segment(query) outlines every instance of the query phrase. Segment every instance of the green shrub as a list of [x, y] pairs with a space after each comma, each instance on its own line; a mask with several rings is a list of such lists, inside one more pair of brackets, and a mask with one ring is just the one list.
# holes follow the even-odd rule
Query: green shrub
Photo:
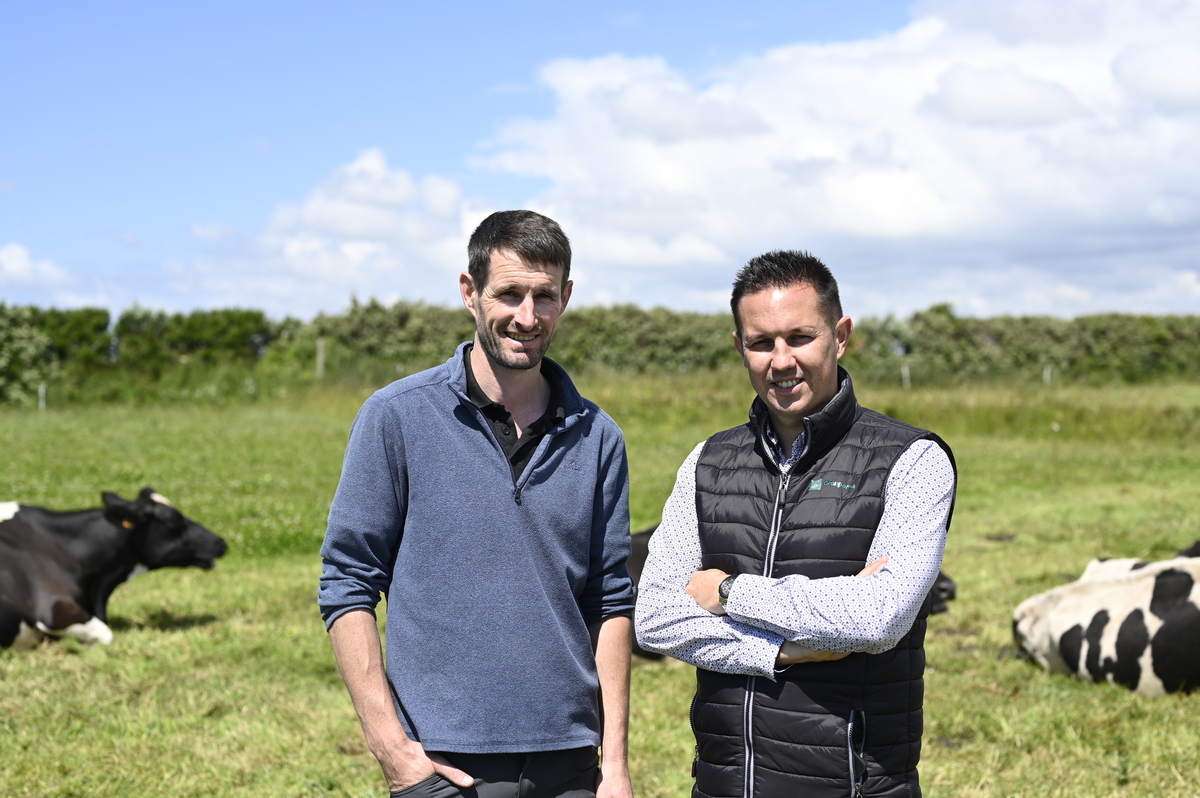
[[121, 314], [114, 331], [116, 342], [116, 362], [122, 369], [158, 377], [167, 369], [177, 364], [186, 364], [194, 361], [207, 366], [232, 363], [254, 363], [271, 340], [271, 326], [262, 311], [233, 309], [193, 312], [187, 315], [146, 310], [135, 306]]
[[[402, 301], [387, 306], [373, 299], [338, 314], [319, 314], [310, 323], [289, 317], [274, 322], [257, 310], [231, 309], [169, 314], [135, 306], [121, 313], [111, 331], [108, 311], [92, 308], [73, 310], [10, 308], [4, 312], [13, 318], [0, 352], [5, 364], [3, 401], [20, 403], [39, 382], [49, 381], [54, 400], [143, 403], [191, 401], [225, 403], [309, 388], [318, 382], [373, 388], [444, 361], [473, 331], [473, 319], [466, 310]], [[905, 319], [868, 317], [857, 320], [843, 363], [861, 384], [900, 385], [904, 373], [913, 387], [996, 382], [1034, 383], [1048, 376], [1056, 383], [1133, 383], [1200, 379], [1200, 316], [1091, 315], [1069, 320], [1041, 316], [957, 317], [949, 304], [939, 304]], [[740, 365], [732, 340], [733, 319], [727, 311], [708, 314], [619, 305], [610, 307], [572, 307], [559, 326], [550, 355], [576, 375], [591, 370], [630, 373], [725, 369]], [[318, 376], [318, 347], [323, 349], [322, 374]]]
[[105, 366], [109, 359], [112, 337], [109, 332], [110, 316], [108, 310], [101, 308], [85, 308], [64, 310], [52, 308], [48, 309], [31, 308], [32, 320], [50, 339], [54, 357], [65, 371], [84, 372]]
[[47, 381], [56, 372], [51, 339], [37, 326], [32, 308], [7, 305], [0, 301], [0, 401], [12, 404], [27, 404], [37, 394], [38, 385]]

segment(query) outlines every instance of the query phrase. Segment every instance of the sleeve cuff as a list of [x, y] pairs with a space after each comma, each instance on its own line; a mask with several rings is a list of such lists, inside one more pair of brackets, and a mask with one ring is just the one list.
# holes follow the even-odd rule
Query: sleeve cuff
[[370, 605], [350, 605], [348, 606], [322, 608], [322, 613], [327, 631], [331, 628], [338, 618], [353, 610], [364, 610], [370, 613], [374, 617], [376, 617], [375, 607]]
[[748, 634], [743, 635], [740, 656], [744, 657], [745, 664], [756, 670], [757, 674], [774, 681], [777, 675], [776, 662], [780, 648], [786, 639], [774, 632], [753, 628]]

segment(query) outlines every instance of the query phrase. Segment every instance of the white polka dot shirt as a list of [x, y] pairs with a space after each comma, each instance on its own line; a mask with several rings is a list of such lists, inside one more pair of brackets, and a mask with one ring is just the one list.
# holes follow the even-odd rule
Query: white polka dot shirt
[[728, 616], [713, 615], [699, 606], [684, 590], [693, 573], [702, 567], [695, 497], [695, 468], [704, 444], [698, 445], [680, 467], [675, 487], [664, 508], [662, 522], [649, 542], [649, 555], [639, 583], [635, 622], [639, 645], [711, 671], [775, 677], [775, 658], [785, 638], [819, 651], [880, 653], [893, 647], [908, 632], [939, 571], [944, 550], [947, 519], [955, 491], [954, 470], [945, 452], [934, 441], [918, 440], [898, 457], [885, 486], [883, 515], [868, 555], [868, 563], [886, 555], [890, 560], [880, 573], [864, 579], [852, 576], [816, 579], [795, 575], [777, 579], [749, 574], [738, 575], [725, 606]]

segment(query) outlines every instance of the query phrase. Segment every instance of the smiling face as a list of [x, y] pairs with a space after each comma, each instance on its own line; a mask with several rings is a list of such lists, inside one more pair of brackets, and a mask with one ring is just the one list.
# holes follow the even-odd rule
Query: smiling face
[[783, 287], [774, 287], [742, 296], [738, 308], [742, 330], [733, 334], [753, 387], [768, 409], [774, 430], [790, 443], [803, 428], [803, 419], [821, 410], [838, 391], [837, 362], [844, 353], [852, 327], [852, 320], [845, 316], [833, 323], [821, 308], [817, 292], [808, 284], [793, 284]]
[[460, 288], [464, 303], [476, 320], [476, 343], [483, 351], [493, 367], [514, 370], [526, 370], [538, 367], [552, 339], [558, 319], [566, 307], [571, 293], [572, 282], [562, 282], [563, 272], [560, 267], [529, 264], [515, 254], [505, 250], [496, 250], [491, 255], [486, 285], [479, 289], [468, 274], [460, 275]]

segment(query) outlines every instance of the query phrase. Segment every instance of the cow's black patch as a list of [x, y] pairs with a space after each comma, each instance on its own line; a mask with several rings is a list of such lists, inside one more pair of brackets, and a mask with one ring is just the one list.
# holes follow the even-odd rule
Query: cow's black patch
[[1200, 685], [1200, 643], [1200, 608], [1188, 600], [1195, 580], [1187, 573], [1177, 569], [1170, 569], [1160, 573], [1156, 578], [1150, 610], [1165, 621], [1155, 635], [1151, 645], [1154, 672], [1162, 682], [1166, 692], [1190, 692]]
[[1178, 552], [1178, 556], [1185, 557], [1200, 557], [1200, 540], [1198, 540], [1189, 547]]
[[1059, 643], [1059, 649], [1071, 673], [1078, 673], [1079, 663], [1081, 653], [1083, 636], [1083, 627], [1077, 623], [1061, 636]]
[[1088, 651], [1086, 657], [1086, 668], [1093, 680], [1097, 682], [1105, 680], [1106, 672], [1100, 663], [1100, 648], [1103, 632], [1109, 621], [1110, 617], [1107, 611], [1101, 610], [1094, 615], [1084, 637], [1088, 644]]
[[20, 626], [22, 619], [18, 613], [4, 601], [0, 600], [0, 647], [5, 648], [10, 647], [20, 632]]
[[1186, 603], [1194, 585], [1194, 581], [1189, 573], [1174, 568], [1160, 572], [1156, 577], [1150, 607], [1151, 612], [1164, 620], [1179, 609], [1182, 604]]
[[1136, 689], [1141, 676], [1141, 667], [1139, 661], [1149, 642], [1149, 634], [1141, 608], [1128, 615], [1119, 628], [1116, 643], [1116, 662], [1106, 658], [1105, 669], [1110, 669], [1115, 683], [1123, 685], [1131, 689]]
[[[1149, 642], [1149, 635], [1142, 611], [1138, 609], [1127, 615], [1118, 630], [1115, 648], [1116, 658], [1108, 657], [1101, 658], [1101, 639], [1110, 619], [1109, 612], [1102, 610], [1096, 613], [1083, 636], [1088, 645], [1085, 667], [1094, 682], [1106, 681], [1111, 674], [1113, 682], [1135, 690], [1141, 676], [1141, 667], [1138, 661]], [[1078, 633], [1081, 627], [1077, 625], [1063, 635], [1059, 647], [1069, 665], [1072, 658], [1078, 664], [1081, 644]], [[1065, 649], [1068, 641], [1073, 648], [1070, 659]], [[1066, 640], [1073, 633], [1073, 640]]]
[[1132, 565], [1131, 570], [1138, 570], [1146, 567], [1149, 563], [1141, 561], [1137, 561]]

